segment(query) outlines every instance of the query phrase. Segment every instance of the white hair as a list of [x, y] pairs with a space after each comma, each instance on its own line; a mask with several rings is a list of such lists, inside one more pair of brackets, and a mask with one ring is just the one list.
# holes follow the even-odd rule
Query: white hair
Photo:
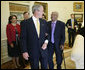
[[42, 7], [44, 6], [40, 5], [33, 5], [32, 10], [33, 15], [36, 10], [39, 11], [41, 6]]

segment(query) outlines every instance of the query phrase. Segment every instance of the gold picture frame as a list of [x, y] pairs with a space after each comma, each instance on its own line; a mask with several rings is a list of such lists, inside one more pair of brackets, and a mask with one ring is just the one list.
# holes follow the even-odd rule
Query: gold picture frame
[[28, 13], [29, 9], [29, 5], [24, 5], [22, 4], [12, 3], [10, 1], [9, 6], [10, 15], [16, 15], [17, 17], [17, 21], [20, 23], [23, 19], [24, 21], [23, 14], [26, 10]]
[[33, 4], [38, 5], [42, 5], [44, 9], [44, 15], [46, 16], [46, 20], [48, 20], [48, 3], [40, 2], [36, 2]]
[[74, 16], [78, 23], [79, 22], [83, 22], [83, 14], [74, 14]]
[[73, 11], [76, 12], [83, 12], [84, 7], [83, 4], [85, 3], [81, 2], [74, 2], [73, 5]]

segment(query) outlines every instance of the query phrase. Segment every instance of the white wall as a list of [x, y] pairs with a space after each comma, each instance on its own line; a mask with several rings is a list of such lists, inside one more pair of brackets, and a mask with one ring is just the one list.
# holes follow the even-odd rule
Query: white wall
[[[51, 12], [56, 11], [59, 13], [59, 20], [60, 20], [66, 23], [67, 19], [68, 19], [70, 18], [70, 14], [73, 13], [74, 13], [73, 10], [73, 2], [75, 1], [37, 1], [39, 2], [43, 2], [48, 3], [48, 21], [49, 21], [51, 16]], [[6, 52], [7, 49], [6, 38], [6, 26], [8, 22], [8, 18], [10, 14], [9, 9], [9, 2], [11, 2], [13, 1], [2, 1], [1, 2], [1, 59], [2, 59], [1, 63], [8, 61], [7, 58], [8, 58], [7, 54], [7, 50]], [[32, 16], [32, 7], [35, 1], [14, 1], [12, 2], [14, 3], [22, 4], [29, 5], [30, 5], [30, 10], [29, 13], [30, 11], [30, 16]], [[66, 42], [68, 42], [68, 37], [67, 28], [66, 31]], [[83, 13], [84, 15], [84, 12], [74, 12], [77, 13]], [[6, 58], [5, 56], [6, 54]]]
[[2, 0], [1, 5], [1, 40], [6, 38], [6, 33], [5, 35], [6, 31], [6, 24], [8, 23], [9, 11], [9, 3], [7, 2], [3, 2]]
[[5, 63], [7, 61], [11, 58], [7, 59], [8, 58], [7, 53], [7, 48], [6, 35], [6, 26], [8, 22], [9, 12], [9, 4], [10, 3], [6, 2], [1, 1], [1, 65], [4, 61]]

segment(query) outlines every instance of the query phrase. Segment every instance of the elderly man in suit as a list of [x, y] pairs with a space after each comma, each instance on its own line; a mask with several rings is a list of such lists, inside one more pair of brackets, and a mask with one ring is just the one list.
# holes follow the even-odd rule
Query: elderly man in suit
[[49, 55], [49, 68], [52, 69], [54, 68], [53, 59], [53, 55], [55, 51], [57, 64], [57, 69], [61, 69], [62, 59], [62, 53], [64, 48], [65, 34], [65, 23], [61, 21], [58, 20], [58, 12], [52, 12], [51, 17], [51, 21], [48, 22], [48, 28], [49, 32], [48, 30], [50, 37], [50, 39], [48, 47]]
[[43, 6], [39, 5], [34, 5], [32, 8], [32, 10], [33, 16], [27, 20], [22, 23], [25, 23], [24, 27], [25, 28], [21, 30], [21, 48], [23, 55], [24, 59], [28, 60], [29, 58], [31, 65], [31, 69], [39, 69], [39, 59], [41, 63], [41, 68], [43, 69], [47, 69], [48, 67], [47, 68], [48, 58], [48, 52], [47, 48], [48, 42], [47, 27], [47, 22], [46, 21], [42, 19], [43, 10]]

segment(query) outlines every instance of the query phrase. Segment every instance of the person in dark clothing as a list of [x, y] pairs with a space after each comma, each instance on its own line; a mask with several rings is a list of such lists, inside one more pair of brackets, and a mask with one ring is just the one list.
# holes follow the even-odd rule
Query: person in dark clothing
[[[25, 11], [23, 14], [23, 18], [25, 19], [20, 22], [21, 30], [25, 29], [24, 28], [24, 25], [26, 25], [22, 22], [25, 22], [28, 18], [29, 20], [29, 13]], [[21, 54], [20, 58], [21, 57], [20, 61], [22, 66], [25, 67], [29, 62], [29, 60], [25, 60]], [[20, 36], [20, 38], [21, 38], [21, 37]]]
[[15, 15], [13, 15], [9, 17], [9, 21], [6, 28], [7, 39], [8, 49], [8, 56], [12, 57], [12, 58], [15, 68], [19, 68], [17, 67], [20, 66], [19, 62], [20, 48], [19, 42], [20, 34], [20, 26], [21, 25], [17, 24], [17, 16]]
[[[69, 47], [72, 47], [74, 43], [76, 33], [76, 29], [78, 26], [77, 20], [74, 18], [74, 14], [71, 14], [71, 19], [68, 20], [66, 24], [66, 26], [68, 29], [68, 35], [69, 43]], [[72, 38], [72, 42], [71, 40]]]
[[53, 59], [53, 55], [55, 51], [56, 56], [57, 68], [57, 69], [61, 69], [62, 59], [63, 59], [62, 55], [64, 47], [65, 37], [65, 23], [59, 20], [58, 19], [58, 12], [52, 12], [51, 17], [51, 21], [48, 22], [48, 33], [50, 36], [50, 38], [48, 46], [48, 52], [49, 58], [48, 59], [49, 65], [49, 69], [54, 69]]
[[77, 32], [77, 34], [79, 34], [83, 36], [84, 38], [84, 27], [80, 28]]
[[47, 24], [46, 20], [42, 19], [43, 10], [43, 6], [39, 5], [33, 5], [32, 10], [33, 16], [30, 18], [23, 22], [23, 24], [25, 24], [23, 28], [22, 30], [21, 28], [21, 48], [24, 60], [25, 59], [26, 60], [30, 60], [31, 69], [39, 69], [39, 60], [41, 63], [41, 69], [48, 69], [48, 65], [47, 67], [48, 61], [48, 52], [47, 47], [48, 43], [48, 39], [46, 35], [47, 31]]

